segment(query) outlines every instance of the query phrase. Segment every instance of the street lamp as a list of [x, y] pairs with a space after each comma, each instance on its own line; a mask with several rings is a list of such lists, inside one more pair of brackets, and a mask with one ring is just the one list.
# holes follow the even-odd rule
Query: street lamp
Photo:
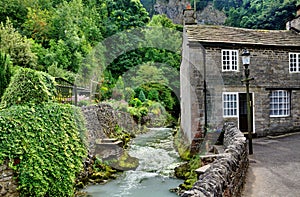
[[250, 52], [246, 49], [244, 49], [242, 53], [242, 60], [244, 68], [245, 77], [246, 78], [241, 81], [246, 83], [246, 89], [247, 115], [248, 132], [249, 148], [249, 153], [250, 155], [253, 154], [252, 137], [252, 128], [251, 111], [251, 105], [250, 100], [249, 87], [250, 81], [254, 79], [255, 78], [249, 78], [250, 72], [249, 67], [248, 69], [250, 62]]

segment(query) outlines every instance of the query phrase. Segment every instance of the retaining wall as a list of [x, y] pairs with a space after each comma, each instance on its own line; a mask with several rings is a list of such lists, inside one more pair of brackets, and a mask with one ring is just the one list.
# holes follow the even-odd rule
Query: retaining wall
[[[191, 190], [185, 192], [180, 196], [185, 197], [222, 197], [220, 196], [229, 197], [237, 197], [241, 196], [242, 189], [244, 184], [249, 163], [248, 156], [248, 152], [246, 139], [233, 123], [225, 123], [223, 128], [224, 132], [224, 139], [223, 143], [224, 149], [224, 153], [216, 155], [213, 155], [209, 158], [213, 158], [213, 162], [204, 166], [199, 170], [201, 174], [199, 176], [198, 181], [194, 185]], [[208, 156], [204, 156], [203, 159], [204, 160], [210, 157]]]
[[0, 197], [15, 197], [19, 196], [19, 194], [16, 189], [17, 187], [18, 186], [16, 181], [13, 176], [14, 174], [13, 170], [9, 168], [8, 163], [8, 161], [5, 161], [3, 165], [0, 166]]

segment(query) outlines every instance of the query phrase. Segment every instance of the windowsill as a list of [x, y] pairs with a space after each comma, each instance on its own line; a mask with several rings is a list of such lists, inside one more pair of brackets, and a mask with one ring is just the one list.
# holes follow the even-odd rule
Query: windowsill
[[283, 118], [290, 117], [290, 115], [270, 115], [270, 118]]
[[222, 70], [222, 72], [241, 72], [238, 70]]

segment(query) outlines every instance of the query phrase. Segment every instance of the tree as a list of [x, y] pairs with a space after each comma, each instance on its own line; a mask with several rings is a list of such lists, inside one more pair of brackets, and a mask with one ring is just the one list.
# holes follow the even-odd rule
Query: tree
[[138, 27], [144, 27], [149, 22], [149, 18], [148, 14], [146, 10], [142, 5], [139, 0], [106, 0], [107, 4], [108, 15], [107, 30], [107, 34], [104, 36], [106, 37], [110, 36], [118, 32]]
[[30, 68], [36, 68], [37, 64], [37, 56], [32, 52], [33, 42], [32, 40], [26, 39], [28, 38], [22, 36], [13, 26], [10, 20], [7, 20], [5, 24], [2, 21], [0, 24], [0, 51], [1, 51], [7, 54], [11, 57], [12, 62], [14, 66], [18, 66]]
[[296, 10], [296, 6], [297, 2], [294, 0], [285, 0], [287, 1], [279, 0], [248, 0], [243, 3], [241, 7], [231, 8], [227, 13], [228, 17], [226, 20], [225, 24], [229, 26], [242, 27], [246, 28], [259, 29], [285, 29], [285, 23], [294, 17]]
[[9, 56], [3, 53], [0, 53], [0, 86], [0, 101], [2, 96], [3, 95], [5, 90], [8, 86], [10, 82], [11, 75], [12, 75], [10, 67], [11, 66], [11, 62]]

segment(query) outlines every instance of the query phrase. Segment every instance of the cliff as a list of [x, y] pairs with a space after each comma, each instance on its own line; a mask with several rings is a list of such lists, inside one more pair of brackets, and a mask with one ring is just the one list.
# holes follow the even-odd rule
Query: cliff
[[[187, 6], [189, 1], [185, 0], [157, 0], [155, 5], [154, 8], [156, 13], [159, 14], [164, 14], [174, 22], [174, 23], [179, 24], [183, 24], [183, 11]], [[218, 10], [213, 7], [212, 2], [208, 2], [207, 6], [202, 10], [200, 10], [196, 11], [197, 21], [197, 23], [205, 24], [222, 25], [223, 25], [226, 19], [226, 16], [224, 12]]]

